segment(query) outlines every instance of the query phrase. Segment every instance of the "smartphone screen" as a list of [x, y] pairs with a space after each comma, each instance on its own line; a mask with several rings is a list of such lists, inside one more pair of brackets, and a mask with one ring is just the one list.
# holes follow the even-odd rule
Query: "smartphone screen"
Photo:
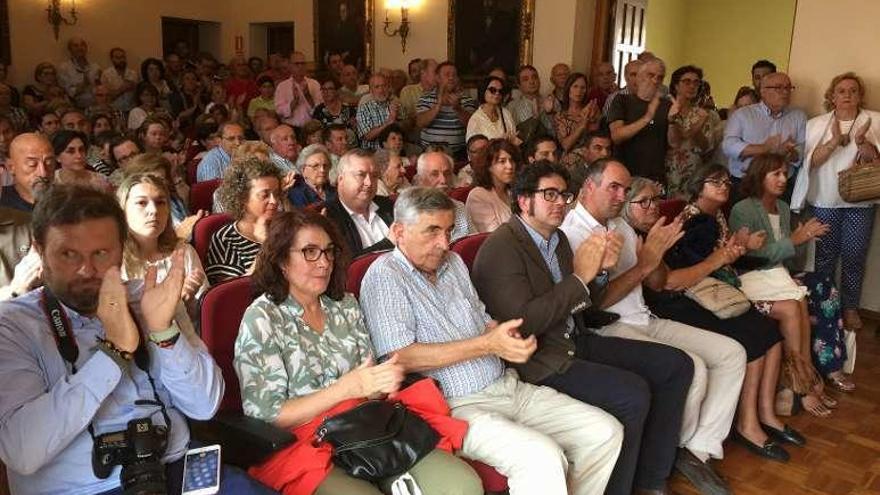
[[211, 448], [207, 449], [197, 449], [186, 454], [183, 488], [183, 493], [215, 493], [219, 487], [219, 475], [220, 453], [219, 448]]

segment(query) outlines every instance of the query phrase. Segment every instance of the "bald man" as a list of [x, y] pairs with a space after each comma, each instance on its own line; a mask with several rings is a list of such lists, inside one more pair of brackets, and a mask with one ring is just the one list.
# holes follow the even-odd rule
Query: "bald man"
[[321, 94], [320, 84], [314, 79], [307, 77], [306, 58], [302, 52], [296, 51], [290, 55], [290, 67], [291, 77], [277, 84], [274, 99], [276, 112], [284, 122], [296, 127], [301, 127], [311, 118], [314, 108], [323, 102]]
[[68, 42], [68, 51], [71, 58], [58, 66], [58, 79], [60, 84], [66, 91], [78, 108], [84, 109], [94, 104], [94, 87], [100, 83], [101, 69], [97, 64], [91, 63], [87, 60], [88, 50], [88, 44], [82, 37], [72, 37]]
[[16, 137], [10, 144], [10, 154], [7, 166], [13, 178], [13, 184], [2, 188], [0, 196], [0, 206], [28, 212], [33, 211], [36, 193], [48, 187], [53, 180], [56, 162], [52, 146], [44, 136], [32, 133], [25, 133]]

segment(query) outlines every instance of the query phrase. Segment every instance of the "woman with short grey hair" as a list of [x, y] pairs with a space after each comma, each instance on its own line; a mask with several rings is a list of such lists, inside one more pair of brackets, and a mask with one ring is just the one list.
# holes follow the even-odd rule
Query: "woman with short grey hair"
[[329, 151], [323, 144], [312, 144], [305, 147], [298, 156], [295, 166], [300, 175], [294, 184], [288, 191], [288, 198], [291, 204], [296, 207], [305, 207], [313, 204], [324, 203], [336, 197], [336, 190], [329, 182], [329, 174], [332, 163]]

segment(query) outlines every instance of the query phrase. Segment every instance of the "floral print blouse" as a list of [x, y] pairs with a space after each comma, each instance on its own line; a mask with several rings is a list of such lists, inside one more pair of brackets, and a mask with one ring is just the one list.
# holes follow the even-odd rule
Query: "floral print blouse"
[[320, 333], [313, 329], [302, 319], [303, 307], [290, 296], [280, 304], [275, 304], [264, 294], [257, 298], [245, 312], [235, 344], [234, 366], [240, 382], [243, 410], [246, 415], [270, 422], [276, 419], [285, 401], [319, 391], [329, 386], [350, 370], [357, 367], [374, 353], [359, 305], [351, 294], [346, 294], [340, 302], [323, 295], [319, 298], [324, 315], [324, 332]]

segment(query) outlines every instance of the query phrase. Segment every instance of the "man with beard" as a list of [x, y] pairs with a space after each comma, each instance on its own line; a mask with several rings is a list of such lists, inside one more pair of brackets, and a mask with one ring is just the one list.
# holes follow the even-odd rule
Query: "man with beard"
[[127, 59], [125, 50], [117, 47], [110, 50], [110, 58], [112, 66], [105, 69], [101, 75], [101, 85], [107, 89], [107, 95], [114, 108], [123, 112], [127, 112], [135, 106], [134, 96], [138, 78], [136, 72], [132, 69], [127, 67]]
[[[447, 195], [455, 183], [453, 158], [442, 151], [426, 151], [417, 158], [417, 172], [413, 179], [413, 186], [439, 189]], [[450, 197], [450, 199], [454, 205], [454, 225], [449, 239], [453, 241], [476, 232], [466, 210], [465, 204]]]
[[7, 166], [13, 178], [13, 184], [3, 187], [0, 196], [0, 206], [30, 212], [34, 209], [36, 191], [44, 188], [52, 182], [56, 166], [56, 160], [51, 143], [42, 135], [31, 133], [20, 134], [10, 143], [10, 155]]
[[[131, 420], [147, 420], [167, 428], [167, 447], [155, 451], [166, 469], [153, 474], [164, 479], [168, 493], [180, 493], [184, 457], [190, 438], [186, 417], [207, 420], [217, 411], [225, 386], [219, 369], [196, 334], [182, 335], [173, 318], [184, 282], [184, 251], [175, 251], [166, 279], [157, 284], [157, 267], [148, 268], [144, 282], [122, 283], [120, 269], [127, 230], [124, 213], [114, 197], [82, 186], [56, 186], [42, 196], [33, 216], [34, 245], [41, 257], [44, 287], [0, 304], [0, 378], [5, 388], [0, 400], [0, 458], [8, 467], [11, 492], [22, 494], [51, 493], [122, 493], [118, 466], [104, 479], [97, 477], [90, 463], [96, 436], [125, 429]], [[224, 469], [223, 484], [226, 493], [268, 493], [240, 473]]]

